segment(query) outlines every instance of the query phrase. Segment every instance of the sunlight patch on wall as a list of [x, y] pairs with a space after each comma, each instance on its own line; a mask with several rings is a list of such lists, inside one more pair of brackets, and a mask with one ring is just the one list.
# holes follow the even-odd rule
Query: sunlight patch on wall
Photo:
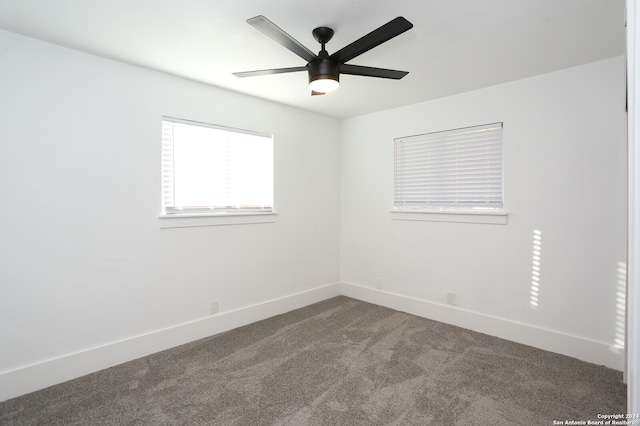
[[540, 282], [541, 266], [542, 242], [542, 232], [539, 230], [534, 230], [533, 235], [532, 264], [532, 272], [530, 294], [530, 300], [529, 304], [532, 309], [537, 309], [539, 305]]
[[618, 262], [617, 269], [616, 301], [615, 312], [616, 312], [615, 327], [615, 332], [614, 345], [610, 347], [613, 352], [619, 353], [623, 351], [625, 347], [626, 306], [626, 296], [627, 274], [627, 267], [626, 262]]

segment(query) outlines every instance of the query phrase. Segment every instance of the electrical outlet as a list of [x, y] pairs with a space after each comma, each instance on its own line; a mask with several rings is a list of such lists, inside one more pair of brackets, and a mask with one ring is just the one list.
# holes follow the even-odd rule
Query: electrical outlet
[[211, 314], [215, 314], [219, 312], [219, 300], [212, 300], [211, 303]]
[[447, 304], [452, 305], [456, 305], [456, 294], [454, 293], [447, 293]]
[[377, 278], [376, 283], [376, 287], [379, 289], [383, 289], [383, 278]]

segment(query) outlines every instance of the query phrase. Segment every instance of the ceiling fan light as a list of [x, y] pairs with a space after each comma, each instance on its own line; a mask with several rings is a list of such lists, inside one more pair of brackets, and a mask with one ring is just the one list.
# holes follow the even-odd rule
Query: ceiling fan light
[[327, 58], [319, 58], [308, 63], [309, 87], [313, 92], [322, 93], [328, 93], [335, 90], [339, 87], [339, 79], [340, 71], [339, 64], [336, 62]]
[[309, 87], [312, 91], [320, 93], [328, 93], [333, 91], [337, 89], [340, 84], [338, 80], [332, 77], [328, 76], [321, 76], [318, 78], [313, 80], [309, 82]]

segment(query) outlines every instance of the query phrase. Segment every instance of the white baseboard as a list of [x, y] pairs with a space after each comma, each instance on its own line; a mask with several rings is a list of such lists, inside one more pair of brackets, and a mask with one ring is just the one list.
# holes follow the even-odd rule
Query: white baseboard
[[480, 313], [410, 297], [381, 290], [343, 282], [340, 293], [345, 296], [430, 319], [450, 324], [486, 334], [568, 356], [592, 363], [605, 366], [620, 371], [624, 371], [624, 351], [616, 348], [609, 344], [588, 339]]
[[322, 286], [318, 288], [207, 317], [201, 319], [69, 354], [0, 373], [0, 402], [12, 398], [167, 349], [220, 333], [315, 303], [341, 294], [356, 299], [502, 338], [622, 371], [624, 367], [624, 351], [615, 352], [608, 344], [479, 313], [345, 282]]
[[0, 402], [31, 392], [129, 361], [164, 350], [223, 332], [303, 307], [336, 296], [340, 295], [340, 284], [336, 283], [314, 289], [231, 311], [221, 313], [197, 320], [99, 346], [0, 373]]

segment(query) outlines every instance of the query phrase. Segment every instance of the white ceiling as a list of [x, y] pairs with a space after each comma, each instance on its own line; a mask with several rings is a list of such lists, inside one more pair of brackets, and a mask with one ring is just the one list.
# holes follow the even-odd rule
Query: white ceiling
[[[0, 0], [0, 28], [67, 47], [160, 71], [339, 118], [346, 118], [468, 91], [624, 54], [624, 0], [305, 0]], [[304, 61], [246, 23], [246, 18], [264, 15], [314, 52], [321, 50], [310, 32], [317, 26], [329, 26], [335, 30], [334, 38], [326, 46], [330, 54], [400, 15], [414, 24], [414, 28], [349, 62], [353, 64], [410, 71], [403, 80], [392, 80], [342, 75], [340, 89], [325, 96], [310, 96], [305, 72], [239, 79], [231, 72], [305, 65]]]

